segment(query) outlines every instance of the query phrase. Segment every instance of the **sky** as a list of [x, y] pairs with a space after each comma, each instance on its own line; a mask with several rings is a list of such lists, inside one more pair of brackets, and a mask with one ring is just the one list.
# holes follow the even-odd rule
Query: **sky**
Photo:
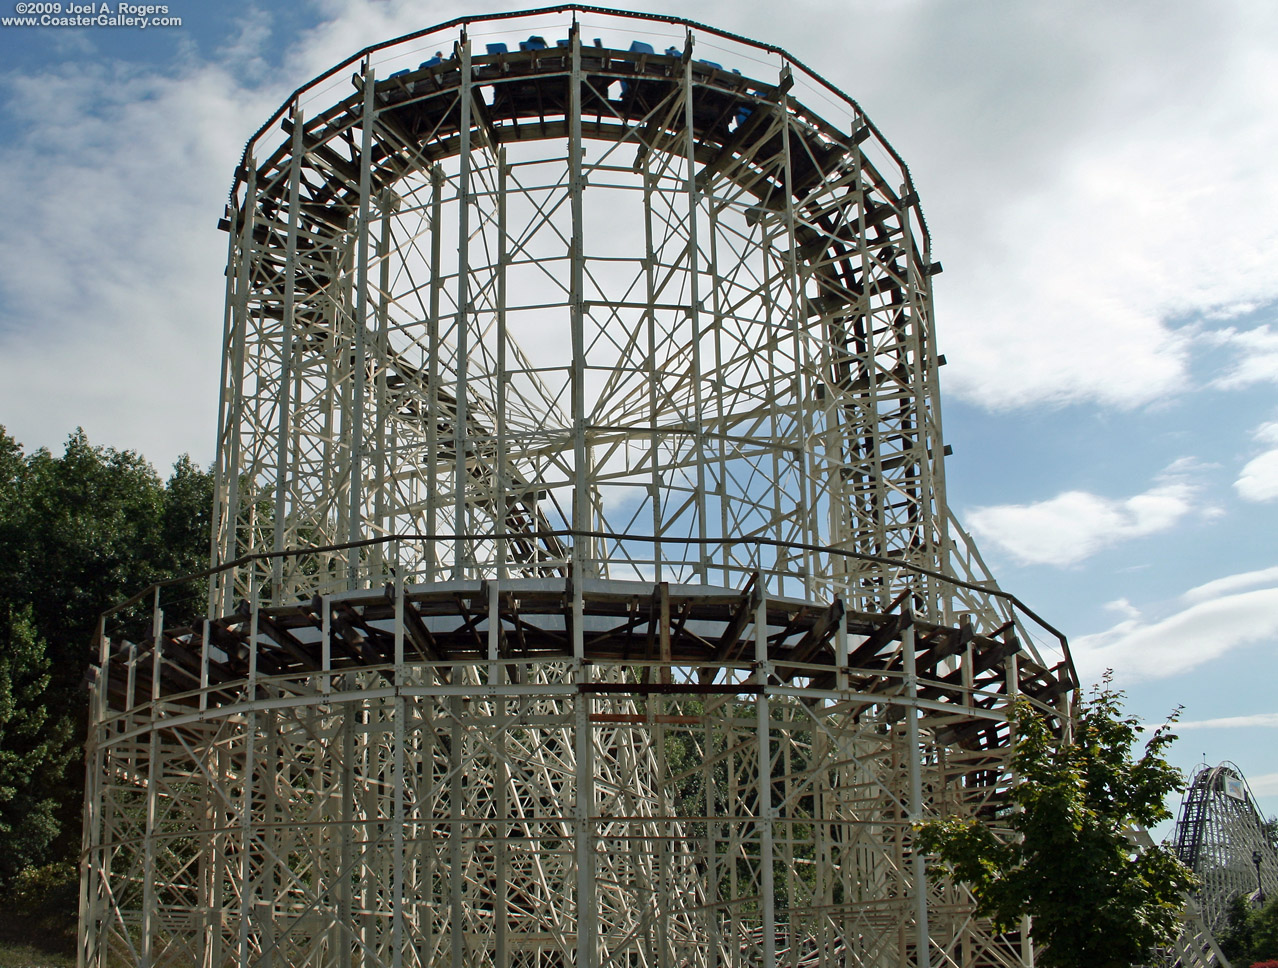
[[[1266, 0], [1011, 3], [1006, 0], [704, 0], [693, 15], [703, 23], [782, 47], [856, 99], [909, 165], [944, 272], [934, 280], [938, 342], [949, 363], [941, 372], [949, 502], [974, 537], [1001, 584], [1066, 633], [1085, 683], [1111, 668], [1132, 713], [1153, 724], [1180, 708], [1176, 765], [1237, 763], [1266, 815], [1278, 813], [1278, 93], [1278, 5]], [[168, 0], [175, 27], [0, 27], [0, 421], [27, 449], [58, 448], [77, 425], [96, 443], [141, 452], [162, 472], [183, 452], [206, 464], [213, 458], [227, 237], [216, 229], [244, 143], [294, 89], [364, 46], [463, 15], [519, 8], [516, 4], [358, 0], [279, 2]], [[642, 9], [687, 16], [687, 4], [649, 0]]]

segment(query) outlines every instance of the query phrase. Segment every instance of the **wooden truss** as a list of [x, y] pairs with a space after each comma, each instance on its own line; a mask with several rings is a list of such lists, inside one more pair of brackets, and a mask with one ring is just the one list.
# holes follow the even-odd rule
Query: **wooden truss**
[[[393, 534], [466, 535], [468, 540], [423, 542], [397, 564], [419, 579], [576, 575], [735, 584], [758, 569], [778, 592], [843, 597], [861, 607], [886, 609], [905, 587], [931, 612], [947, 597], [922, 573], [807, 548], [812, 545], [939, 569], [947, 554], [940, 434], [927, 233], [907, 173], [852, 102], [838, 101], [834, 121], [797, 101], [788, 59], [773, 79], [751, 79], [695, 57], [692, 33], [662, 54], [583, 44], [579, 28], [561, 21], [562, 45], [477, 55], [462, 29], [450, 53], [382, 80], [366, 57], [349, 94], [307, 117], [303, 93], [247, 150], [224, 226], [231, 234], [225, 373], [219, 449], [216, 560]], [[382, 580], [381, 547], [368, 555], [332, 552], [318, 576], [281, 557], [252, 569], [231, 569], [218, 593], [222, 611], [254, 585], [273, 602]], [[624, 536], [567, 544], [540, 536], [562, 528]]]
[[1023, 947], [972, 917], [969, 898], [947, 883], [929, 883], [911, 846], [910, 822], [936, 814], [996, 817], [1007, 776], [1007, 702], [1023, 695], [1050, 711], [1073, 683], [1027, 659], [1015, 638], [931, 624], [907, 611], [886, 615], [769, 596], [758, 579], [737, 591], [690, 584], [524, 579], [435, 583], [320, 596], [304, 606], [259, 606], [189, 629], [156, 630], [141, 646], [104, 640], [91, 742], [83, 952], [87, 964], [560, 966], [1021, 965]]
[[1214, 767], [1203, 766], [1196, 773], [1185, 790], [1172, 842], [1177, 855], [1192, 870], [1201, 883], [1196, 897], [1206, 924], [1214, 933], [1226, 929], [1231, 905], [1237, 897], [1271, 897], [1278, 893], [1278, 850], [1257, 806], [1244, 776], [1235, 764], [1227, 762]]

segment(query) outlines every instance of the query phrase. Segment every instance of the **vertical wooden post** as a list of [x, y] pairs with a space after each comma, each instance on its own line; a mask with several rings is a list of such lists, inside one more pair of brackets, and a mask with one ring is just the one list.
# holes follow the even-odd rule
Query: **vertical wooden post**
[[[909, 704], [906, 710], [906, 750], [909, 791], [909, 818], [912, 823], [924, 820], [919, 722], [921, 711], [917, 705], [919, 696], [916, 660], [916, 631], [912, 618], [901, 634], [902, 657], [906, 694]], [[915, 915], [916, 962], [919, 968], [931, 968], [925, 857], [913, 841], [915, 835], [911, 834], [911, 858]]]

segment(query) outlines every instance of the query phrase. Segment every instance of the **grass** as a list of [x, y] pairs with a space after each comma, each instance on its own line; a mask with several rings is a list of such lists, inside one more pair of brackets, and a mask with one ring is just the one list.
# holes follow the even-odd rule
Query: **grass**
[[30, 946], [0, 943], [0, 968], [74, 968], [76, 961], [74, 957], [49, 953]]

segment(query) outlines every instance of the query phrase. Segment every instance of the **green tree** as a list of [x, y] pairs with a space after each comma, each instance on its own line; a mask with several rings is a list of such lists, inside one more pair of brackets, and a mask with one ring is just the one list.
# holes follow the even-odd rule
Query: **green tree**
[[44, 645], [35, 632], [29, 608], [9, 608], [0, 617], [0, 843], [0, 885], [8, 885], [19, 871], [46, 858], [59, 830], [57, 815], [60, 797], [64, 791], [63, 775], [73, 755], [71, 718], [64, 712], [51, 711], [47, 695], [50, 682], [50, 662]]
[[1122, 693], [1113, 689], [1109, 673], [1090, 695], [1077, 703], [1070, 739], [1058, 739], [1048, 718], [1023, 701], [1013, 709], [1015, 782], [1009, 791], [1003, 836], [997, 836], [989, 824], [972, 819], [937, 820], [918, 825], [919, 848], [939, 857], [939, 870], [970, 886], [981, 914], [1005, 930], [1016, 929], [1025, 915], [1033, 917], [1033, 936], [1042, 949], [1039, 961], [1048, 968], [1124, 968], [1141, 962], [1150, 949], [1169, 943], [1177, 935], [1184, 894], [1194, 886], [1193, 874], [1163, 845], [1144, 850], [1135, 847], [1127, 833], [1134, 825], [1149, 827], [1171, 817], [1164, 800], [1184, 785], [1183, 776], [1161, 756], [1175, 737], [1169, 723], [1155, 731], [1137, 760], [1132, 751], [1140, 730], [1139, 720], [1121, 714]]
[[[0, 812], [0, 891], [6, 888], [17, 869], [73, 856], [78, 846], [83, 777], [80, 770], [66, 770], [73, 746], [83, 734], [88, 705], [83, 683], [99, 613], [155, 581], [201, 570], [207, 562], [212, 478], [185, 457], [178, 461], [166, 485], [139, 454], [91, 445], [81, 429], [70, 435], [61, 456], [42, 449], [29, 454], [0, 426], [0, 616], [4, 666], [21, 709], [7, 726], [0, 708], [0, 764], [21, 761], [39, 792], [26, 825], [9, 826]], [[203, 612], [203, 582], [165, 590], [166, 620], [178, 625]], [[27, 731], [40, 706], [59, 715], [46, 721], [41, 742], [34, 742]], [[145, 609], [135, 612], [133, 634], [146, 631]], [[0, 787], [7, 783], [0, 765]]]
[[[24, 457], [20, 446], [0, 427], [0, 604], [30, 606], [36, 631], [46, 643], [53, 662], [53, 690], [70, 705], [77, 703], [99, 612], [156, 581], [200, 570], [207, 566], [212, 478], [184, 456], [177, 462], [166, 485], [140, 454], [92, 445], [80, 429], [70, 436], [60, 457], [42, 449]], [[186, 621], [203, 611], [203, 595], [194, 586], [167, 593], [165, 618], [175, 623]]]
[[1270, 898], [1258, 909], [1252, 907], [1250, 900], [1246, 895], [1237, 895], [1231, 903], [1227, 926], [1219, 939], [1221, 949], [1230, 962], [1238, 968], [1269, 960], [1278, 959], [1278, 896]]

